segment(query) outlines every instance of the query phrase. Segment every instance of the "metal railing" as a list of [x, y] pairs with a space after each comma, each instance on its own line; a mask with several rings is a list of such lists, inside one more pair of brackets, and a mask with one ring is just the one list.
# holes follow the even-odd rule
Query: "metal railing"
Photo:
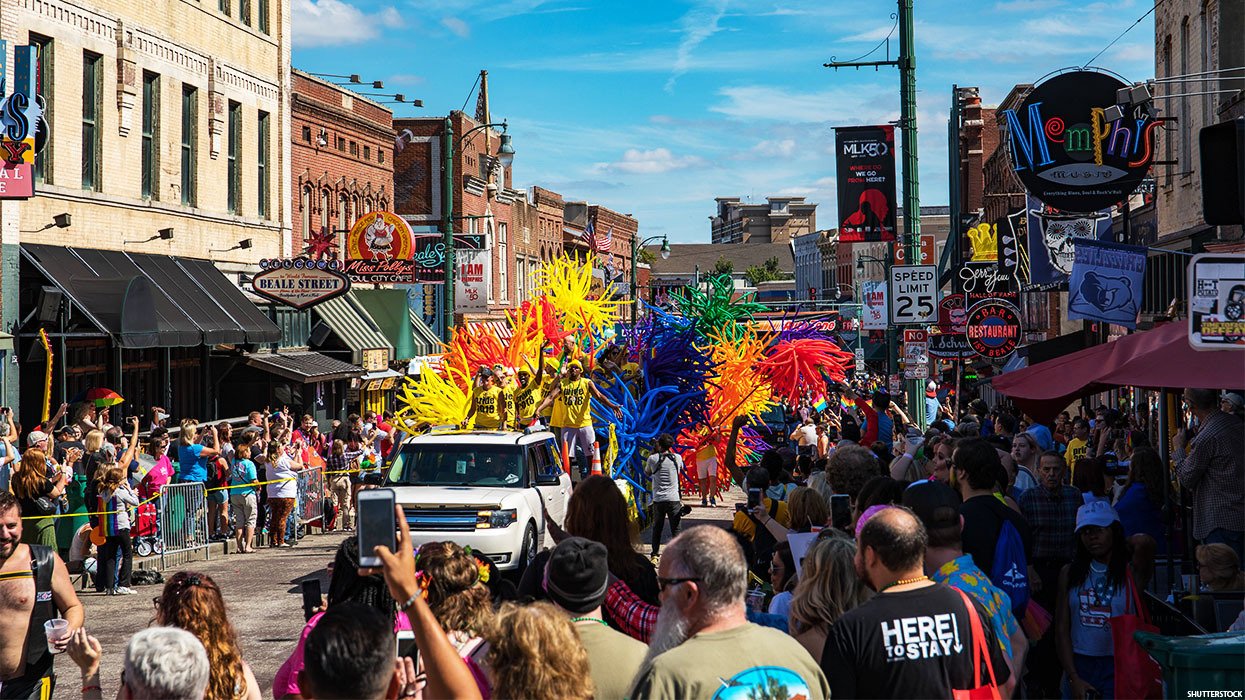
[[323, 507], [325, 492], [323, 468], [319, 467], [312, 467], [297, 472], [297, 494], [296, 517], [300, 525], [306, 525], [315, 521], [319, 521], [319, 527], [323, 530]]
[[204, 558], [210, 558], [210, 544], [208, 534], [208, 518], [205, 486], [201, 483], [188, 482], [163, 485], [158, 501], [159, 523], [159, 535], [162, 542], [161, 557], [161, 568], [166, 570], [171, 566], [178, 566], [194, 559], [196, 550], [204, 550]]

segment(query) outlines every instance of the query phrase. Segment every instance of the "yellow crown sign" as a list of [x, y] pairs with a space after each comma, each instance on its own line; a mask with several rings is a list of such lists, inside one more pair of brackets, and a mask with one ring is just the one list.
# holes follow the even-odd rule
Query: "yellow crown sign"
[[997, 227], [988, 223], [982, 223], [975, 227], [969, 228], [967, 232], [972, 248], [971, 262], [996, 262], [998, 253], [997, 244]]

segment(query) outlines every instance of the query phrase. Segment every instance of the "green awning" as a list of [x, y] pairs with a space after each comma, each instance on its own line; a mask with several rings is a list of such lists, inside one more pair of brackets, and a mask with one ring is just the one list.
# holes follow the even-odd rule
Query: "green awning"
[[442, 349], [440, 339], [422, 319], [415, 309], [410, 309], [410, 321], [415, 337], [415, 344], [421, 355], [432, 355], [440, 353]]
[[363, 351], [369, 349], [387, 349], [389, 356], [389, 360], [393, 359], [394, 347], [382, 330], [381, 324], [377, 322], [356, 296], [361, 290], [352, 290], [349, 294], [322, 302], [312, 307], [313, 312], [320, 316], [332, 331], [351, 352], [353, 364], [363, 364]]
[[385, 337], [394, 348], [394, 361], [406, 360], [422, 354], [427, 354], [426, 350], [417, 349], [411, 324], [410, 311], [405, 290], [397, 289], [354, 289], [351, 293], [373, 318]]

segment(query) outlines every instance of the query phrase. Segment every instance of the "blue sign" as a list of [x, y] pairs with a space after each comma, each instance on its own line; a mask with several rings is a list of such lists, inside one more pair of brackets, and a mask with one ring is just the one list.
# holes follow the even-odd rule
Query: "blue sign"
[[1146, 262], [1146, 248], [1142, 247], [1079, 238], [1075, 243], [1075, 259], [1069, 283], [1068, 319], [1084, 319], [1109, 323], [1135, 329], [1138, 310], [1140, 306]]
[[1112, 231], [1111, 210], [1107, 209], [1091, 214], [1068, 214], [1046, 206], [1031, 194], [1026, 196], [1026, 209], [1028, 234], [1029, 282], [1031, 286], [1050, 289], [1061, 288], [1068, 282], [1074, 259], [1074, 241], [1082, 239], [1110, 240]]

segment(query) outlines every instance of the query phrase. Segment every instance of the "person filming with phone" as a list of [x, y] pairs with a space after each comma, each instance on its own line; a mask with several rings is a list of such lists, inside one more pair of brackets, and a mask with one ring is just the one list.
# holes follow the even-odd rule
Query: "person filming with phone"
[[770, 484], [769, 472], [764, 468], [757, 466], [748, 471], [745, 480], [745, 486], [748, 496], [747, 504], [736, 504], [736, 511], [732, 525], [732, 530], [752, 546], [752, 555], [749, 568], [760, 576], [766, 577], [772, 560], [774, 547], [777, 541], [767, 528], [763, 526], [755, 513], [760, 512], [776, 521], [784, 528], [790, 527], [790, 516], [785, 502], [774, 500], [764, 495]]

